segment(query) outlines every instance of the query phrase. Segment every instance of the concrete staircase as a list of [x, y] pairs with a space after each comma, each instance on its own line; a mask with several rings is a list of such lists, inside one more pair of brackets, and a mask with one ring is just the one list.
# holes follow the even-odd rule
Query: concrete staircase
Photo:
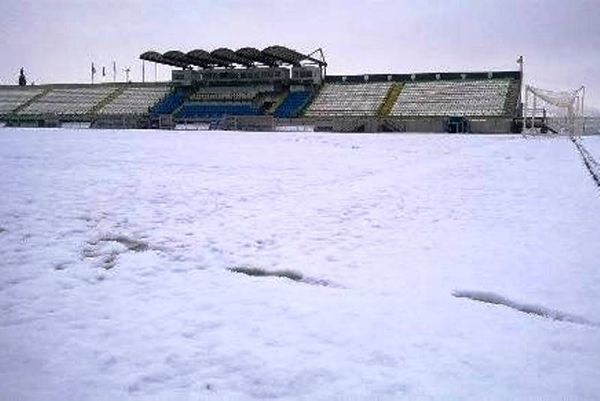
[[268, 110], [266, 110], [265, 114], [269, 115], [273, 115], [273, 114], [281, 104], [286, 99], [289, 94], [289, 91], [285, 91], [278, 96], [277, 97], [275, 101], [272, 105]]
[[400, 94], [404, 85], [400, 83], [394, 83], [390, 88], [377, 112], [377, 117], [387, 117], [390, 113]]
[[311, 104], [315, 98], [317, 93], [319, 93], [313, 91], [308, 99], [304, 105], [298, 112], [298, 116], [300, 117], [304, 117], [306, 112], [308, 108]]
[[44, 91], [34, 96], [30, 99], [24, 103], [22, 104], [12, 111], [12, 114], [15, 115], [40, 99], [52, 91], [52, 89], [47, 87]]
[[123, 85], [118, 87], [99, 102], [90, 110], [90, 114], [93, 115], [97, 115], [102, 109], [113, 101], [124, 92], [127, 87], [127, 86]]

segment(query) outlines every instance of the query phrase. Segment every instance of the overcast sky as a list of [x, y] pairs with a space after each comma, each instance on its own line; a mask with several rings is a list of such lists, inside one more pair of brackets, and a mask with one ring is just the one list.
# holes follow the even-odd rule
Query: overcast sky
[[[212, 49], [224, 46], [234, 48], [249, 46], [262, 48], [274, 44], [282, 44], [307, 53], [322, 46], [328, 59], [330, 74], [392, 73], [517, 69], [516, 56], [524, 54], [526, 80], [534, 85], [550, 89], [567, 89], [587, 85], [589, 103], [600, 109], [600, 0], [434, 0], [428, 1], [378, 0], [280, 0], [276, 1], [264, 0], [171, 0], [167, 1], [143, 0], [47, 0], [25, 1], [0, 0], [0, 83], [15, 83], [20, 66], [24, 66], [30, 79], [38, 83], [63, 82], [89, 82], [91, 61], [112, 75], [112, 60], [117, 62], [120, 79], [124, 79], [122, 68], [131, 67], [133, 80], [141, 80], [141, 62], [136, 58], [145, 50], [165, 51], [172, 49], [191, 50], [197, 48]], [[161, 66], [158, 79], [169, 79], [169, 68]], [[146, 78], [154, 80], [154, 70], [149, 67]]]

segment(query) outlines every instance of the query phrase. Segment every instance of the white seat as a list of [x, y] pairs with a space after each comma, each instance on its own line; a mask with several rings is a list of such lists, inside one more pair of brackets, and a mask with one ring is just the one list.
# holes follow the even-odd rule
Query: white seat
[[142, 115], [148, 113], [149, 109], [165, 97], [170, 91], [170, 87], [166, 85], [148, 87], [144, 86], [140, 87], [128, 87], [118, 96], [100, 110], [99, 114], [108, 115]]
[[392, 84], [391, 82], [386, 82], [382, 83], [346, 84], [325, 84], [306, 112], [306, 116], [375, 116], [378, 109], [384, 100]]
[[22, 105], [34, 97], [42, 93], [44, 91], [41, 89], [28, 87], [26, 88], [19, 88], [16, 87], [12, 88], [0, 88], [0, 115], [9, 114]]
[[392, 116], [500, 116], [504, 114], [505, 102], [509, 91], [510, 79], [491, 79], [487, 80], [411, 82], [405, 84], [390, 114]]
[[87, 114], [102, 100], [115, 90], [115, 86], [98, 86], [96, 87], [62, 88], [52, 89], [50, 92], [23, 109], [18, 113], [23, 115], [34, 114], [78, 115]]

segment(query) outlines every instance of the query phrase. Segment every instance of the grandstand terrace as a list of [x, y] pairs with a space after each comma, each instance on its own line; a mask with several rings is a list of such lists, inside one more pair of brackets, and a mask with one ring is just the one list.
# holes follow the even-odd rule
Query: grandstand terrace
[[0, 86], [0, 116], [6, 116], [11, 114], [28, 103], [37, 96], [43, 94], [44, 90], [39, 88], [33, 87], [7, 86]]
[[[304, 125], [316, 130], [349, 132], [408, 131], [441, 132], [445, 131], [502, 132], [514, 131], [520, 108], [521, 73], [517, 71], [493, 71], [477, 72], [397, 74], [327, 75], [327, 63], [321, 48], [308, 54], [282, 46], [270, 46], [264, 49], [246, 47], [235, 50], [222, 47], [213, 50], [197, 49], [187, 50], [147, 51], [140, 55], [141, 62], [163, 64], [172, 68], [171, 82], [82, 85], [47, 85], [35, 87], [0, 87], [0, 118], [10, 125], [29, 124], [58, 125], [72, 121], [87, 121], [94, 127], [145, 127], [172, 128], [177, 125], [203, 123], [223, 128], [273, 130], [282, 125]], [[234, 118], [236, 123], [230, 126], [221, 122]]]
[[163, 99], [170, 93], [171, 89], [168, 84], [160, 84], [149, 86], [127, 86], [110, 101], [106, 105], [100, 109], [98, 113], [102, 115], [148, 115], [150, 109]]
[[191, 101], [238, 101], [245, 100], [247, 101], [255, 99], [260, 93], [270, 93], [275, 91], [274, 85], [262, 84], [263, 85], [241, 86], [206, 87], [201, 87], [195, 90], [191, 95], [189, 99]]
[[358, 84], [348, 83], [326, 83], [316, 98], [309, 107], [306, 113], [306, 117], [360, 116], [375, 117], [385, 98], [392, 85], [392, 82], [381, 82], [377, 83], [362, 83]]
[[112, 86], [97, 85], [97, 86], [66, 88], [57, 88], [49, 91], [35, 101], [18, 111], [17, 115], [33, 115], [76, 116], [83, 116], [89, 114], [95, 106], [99, 104], [103, 99], [116, 90], [116, 88]]
[[274, 111], [273, 115], [278, 118], [294, 118], [299, 117], [302, 110], [307, 106], [311, 99], [312, 92], [308, 90], [296, 90], [298, 91], [293, 91], [286, 95], [281, 103], [278, 104]]
[[189, 94], [179, 110], [174, 115], [175, 119], [179, 121], [208, 121], [229, 116], [256, 116], [264, 114], [265, 107], [265, 103], [274, 96], [275, 88], [273, 84], [257, 84], [255, 85], [221, 86], [203, 86], [195, 88], [189, 92]]
[[484, 80], [439, 81], [419, 82], [409, 82], [405, 84], [398, 98], [391, 111], [390, 115], [395, 116], [502, 116], [505, 112], [505, 105], [510, 83], [510, 79], [490, 79]]

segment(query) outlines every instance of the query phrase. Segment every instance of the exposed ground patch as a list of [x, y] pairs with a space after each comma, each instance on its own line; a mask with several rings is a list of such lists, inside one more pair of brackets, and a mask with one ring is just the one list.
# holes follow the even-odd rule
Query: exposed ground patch
[[55, 264], [54, 265], [54, 269], [57, 270], [64, 270], [71, 264], [68, 262], [60, 262]]
[[121, 244], [127, 248], [127, 250], [134, 252], [143, 252], [148, 250], [149, 246], [147, 242], [128, 237], [121, 235], [116, 236], [107, 236], [100, 239], [102, 241], [112, 241]]
[[312, 285], [328, 286], [333, 287], [337, 287], [339, 286], [327, 280], [314, 278], [305, 276], [301, 273], [293, 270], [274, 270], [270, 271], [260, 267], [248, 266], [234, 266], [226, 269], [235, 273], [239, 273], [255, 277], [275, 277], [288, 279], [294, 281]]
[[83, 257], [89, 259], [96, 261], [99, 267], [109, 270], [116, 266], [119, 256], [124, 253], [131, 252], [144, 252], [151, 249], [150, 245], [145, 241], [123, 235], [110, 235], [104, 235], [95, 240], [88, 241], [85, 245], [82, 252]]
[[302, 274], [298, 272], [290, 270], [282, 270], [268, 271], [264, 269], [256, 267], [244, 266], [238, 266], [229, 268], [227, 269], [233, 272], [245, 274], [249, 276], [260, 277], [275, 277], [286, 278], [295, 281], [301, 281], [303, 278]]
[[557, 321], [562, 321], [571, 323], [596, 327], [600, 327], [600, 323], [593, 322], [583, 317], [571, 314], [557, 310], [534, 304], [529, 304], [519, 303], [492, 292], [461, 290], [454, 290], [452, 296], [459, 298], [467, 298], [475, 301], [487, 303], [495, 305], [502, 305], [521, 312], [538, 316]]

